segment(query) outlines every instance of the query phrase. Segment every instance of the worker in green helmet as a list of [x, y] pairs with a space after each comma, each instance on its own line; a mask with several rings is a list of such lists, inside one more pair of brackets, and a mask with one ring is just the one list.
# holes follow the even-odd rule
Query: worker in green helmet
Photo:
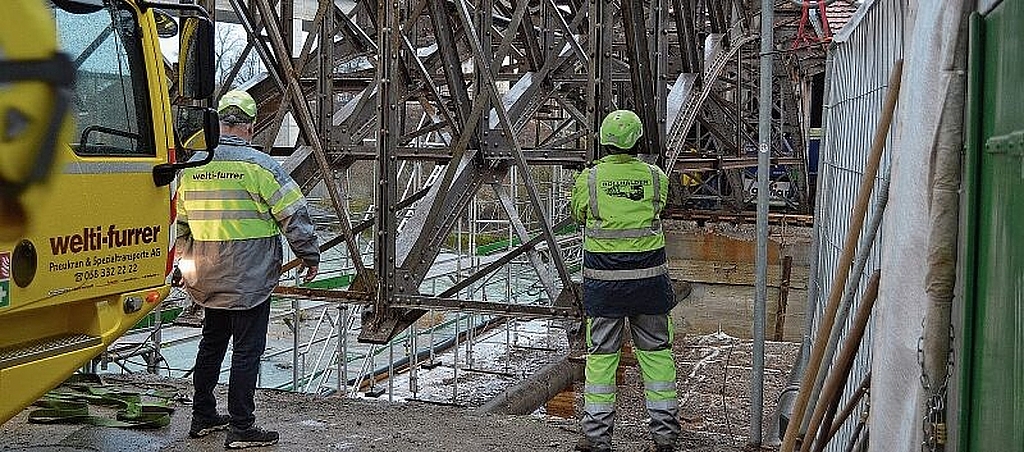
[[667, 197], [668, 179], [662, 169], [637, 159], [636, 145], [643, 133], [642, 122], [635, 112], [620, 109], [607, 115], [600, 128], [600, 141], [608, 154], [578, 175], [573, 189], [571, 203], [572, 215], [584, 228], [583, 298], [586, 315], [586, 339], [588, 350], [585, 377], [585, 404], [582, 422], [583, 437], [576, 447], [578, 451], [610, 451], [614, 421], [616, 390], [616, 375], [627, 318], [629, 323], [635, 353], [641, 368], [650, 423], [649, 427], [656, 452], [674, 451], [679, 431], [675, 365], [672, 353], [673, 327], [669, 311], [676, 305], [666, 262], [665, 239], [659, 217]]
[[[256, 427], [254, 397], [261, 357], [265, 350], [270, 310], [270, 296], [280, 277], [283, 256], [282, 235], [306, 268], [304, 280], [310, 282], [317, 274], [320, 254], [306, 202], [298, 186], [278, 162], [250, 145], [258, 105], [245, 91], [230, 91], [219, 102], [221, 137], [211, 163], [182, 171], [177, 192], [178, 251], [182, 259], [179, 265], [188, 292], [206, 311], [194, 372], [194, 394], [190, 437], [199, 437], [230, 427], [224, 444], [229, 449], [272, 445], [278, 441], [279, 434]], [[229, 340], [233, 345], [227, 402], [229, 415], [218, 413], [214, 393]], [[192, 158], [203, 159], [205, 152]]]

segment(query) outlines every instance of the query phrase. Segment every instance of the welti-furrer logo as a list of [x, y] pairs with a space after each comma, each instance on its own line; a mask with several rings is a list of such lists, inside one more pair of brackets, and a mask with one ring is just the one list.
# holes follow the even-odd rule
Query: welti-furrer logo
[[11, 262], [10, 253], [6, 252], [2, 252], [0, 255], [0, 308], [8, 307], [10, 303], [10, 286]]

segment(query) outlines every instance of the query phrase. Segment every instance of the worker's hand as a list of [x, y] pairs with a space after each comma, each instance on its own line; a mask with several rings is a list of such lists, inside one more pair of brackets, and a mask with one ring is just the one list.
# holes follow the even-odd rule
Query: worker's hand
[[[302, 275], [303, 283], [308, 283], [312, 281], [316, 277], [318, 273], [318, 265], [311, 266], [307, 266], [303, 265], [298, 269], [299, 275]], [[303, 271], [305, 274], [303, 275]]]

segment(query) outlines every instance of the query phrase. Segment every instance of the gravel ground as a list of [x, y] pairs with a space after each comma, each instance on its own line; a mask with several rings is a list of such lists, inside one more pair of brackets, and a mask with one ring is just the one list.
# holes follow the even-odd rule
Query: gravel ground
[[[300, 451], [506, 451], [510, 452], [569, 451], [579, 436], [577, 420], [543, 416], [479, 416], [467, 408], [418, 403], [399, 403], [293, 393], [271, 390], [257, 391], [257, 418], [261, 426], [282, 432], [280, 445], [263, 450]], [[683, 428], [679, 451], [710, 452], [730, 452], [747, 450], [749, 406], [750, 343], [721, 334], [679, 337], [675, 346]], [[59, 452], [75, 450], [118, 451], [204, 451], [223, 450], [223, 432], [199, 440], [188, 438], [190, 381], [142, 375], [106, 376], [108, 382], [139, 391], [153, 389], [180, 394], [170, 428], [135, 431], [75, 425], [41, 425], [27, 424], [27, 410], [0, 428], [0, 451], [26, 450]], [[641, 378], [637, 367], [626, 367], [620, 391], [614, 450], [622, 452], [643, 452], [648, 445]], [[766, 351], [765, 408], [765, 426], [797, 350], [797, 344], [769, 342]], [[582, 406], [582, 385], [577, 387], [577, 407]], [[217, 388], [222, 402], [226, 397], [226, 386]]]
[[[521, 452], [569, 450], [575, 438], [573, 422], [528, 416], [478, 416], [468, 409], [413, 403], [402, 404], [291, 393], [273, 390], [259, 390], [256, 398], [258, 423], [263, 427], [279, 431], [282, 438], [277, 446], [257, 450], [298, 451], [502, 451]], [[90, 450], [107, 452], [150, 451], [223, 451], [224, 433], [219, 432], [202, 439], [188, 439], [189, 407], [179, 402], [170, 427], [152, 430], [126, 430], [76, 425], [36, 425], [26, 423], [27, 410], [0, 428], [0, 451], [50, 451], [54, 452]], [[189, 396], [191, 389], [187, 381], [144, 376], [107, 378], [123, 388], [173, 390]], [[226, 388], [220, 387], [218, 396], [223, 401], [226, 396]]]

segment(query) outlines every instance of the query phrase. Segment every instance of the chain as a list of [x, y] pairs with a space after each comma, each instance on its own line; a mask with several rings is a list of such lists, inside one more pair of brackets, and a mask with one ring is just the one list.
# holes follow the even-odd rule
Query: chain
[[921, 367], [921, 384], [927, 397], [925, 401], [925, 411], [922, 421], [923, 438], [921, 448], [922, 452], [933, 452], [944, 451], [947, 440], [946, 405], [946, 401], [948, 390], [948, 384], [952, 373], [953, 363], [953, 341], [954, 337], [952, 324], [949, 328], [949, 350], [947, 354], [946, 372], [938, 386], [934, 386], [925, 371], [923, 344], [923, 337], [918, 339], [918, 362]]

